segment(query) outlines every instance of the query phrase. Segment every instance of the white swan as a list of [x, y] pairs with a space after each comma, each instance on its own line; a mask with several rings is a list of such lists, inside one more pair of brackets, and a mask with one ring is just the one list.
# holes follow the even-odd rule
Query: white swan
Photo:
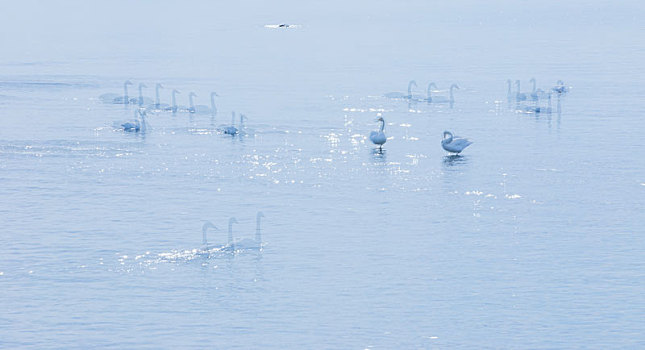
[[189, 94], [189, 106], [187, 110], [190, 113], [195, 113], [195, 107], [193, 97], [194, 97], [198, 96], [193, 92], [191, 91]]
[[437, 90], [437, 86], [433, 83], [428, 84], [427, 95], [426, 101], [429, 103], [448, 103], [453, 104], [454, 102], [454, 89], [459, 89], [459, 86], [457, 84], [453, 84], [450, 86], [449, 95], [448, 97], [444, 96], [432, 96], [431, 92], [433, 87]]
[[166, 111], [170, 111], [174, 113], [177, 112], [178, 108], [177, 104], [176, 103], [176, 94], [180, 94], [181, 93], [179, 90], [173, 89], [171, 95], [171, 105], [163, 109]]
[[256, 231], [254, 239], [246, 238], [233, 241], [235, 249], [252, 250], [262, 250], [261, 227], [260, 229], [261, 222], [261, 218], [265, 216], [262, 212], [258, 212], [256, 216]]
[[[135, 110], [134, 112], [135, 122], [127, 122], [121, 125], [124, 131], [129, 132], [140, 132], [144, 133], [146, 130], [146, 120], [145, 122], [146, 110]], [[142, 120], [139, 123], [139, 117]]]
[[441, 143], [444, 150], [453, 153], [458, 154], [461, 152], [472, 143], [470, 140], [456, 136], [453, 137], [452, 133], [448, 131], [444, 131], [443, 136], [444, 137]]
[[[227, 126], [226, 126], [222, 129], [224, 134], [232, 135], [233, 136], [237, 134], [238, 134], [239, 130], [234, 126], [235, 120], [235, 113], [233, 110], [232, 115], [232, 121], [231, 125]], [[241, 115], [241, 119], [242, 121], [242, 117]]]
[[129, 79], [124, 82], [124, 91], [123, 95], [119, 95], [112, 93], [103, 94], [98, 97], [105, 103], [118, 104], [124, 104], [135, 103], [137, 99], [130, 99], [128, 95], [128, 85], [134, 85]]
[[155, 86], [155, 102], [153, 106], [152, 107], [157, 110], [161, 110], [165, 109], [169, 107], [167, 104], [161, 104], [160, 101], [160, 95], [159, 90], [163, 88], [163, 85], [159, 83], [158, 82]]
[[383, 118], [381, 117], [380, 117], [376, 120], [381, 123], [380, 124], [379, 131], [373, 131], [371, 132], [369, 137], [372, 143], [379, 146], [379, 151], [382, 152], [382, 146], [386, 143], [387, 139], [386, 135], [384, 133], [384, 127], [385, 123]]
[[202, 244], [206, 250], [213, 247], [208, 245], [207, 236], [207, 230], [210, 228], [217, 230], [219, 229], [209, 221], [206, 221], [203, 226], [202, 229], [203, 235], [203, 239]]
[[520, 80], [516, 80], [515, 82], [516, 88], [516, 93], [515, 97], [516, 101], [524, 101], [527, 99], [527, 95], [525, 93], [521, 93], [520, 90]]
[[210, 97], [211, 106], [209, 107], [205, 105], [196, 105], [192, 108], [194, 108], [194, 113], [201, 114], [207, 114], [216, 115], [217, 111], [217, 109], [215, 105], [215, 97], [218, 96], [216, 92], [211, 92]]
[[417, 86], [417, 83], [413, 80], [411, 80], [408, 85], [407, 94], [406, 96], [404, 93], [398, 92], [394, 92], [386, 93], [384, 96], [388, 98], [397, 99], [411, 99], [412, 97], [412, 85]]
[[234, 253], [236, 251], [236, 247], [235, 243], [233, 239], [233, 233], [232, 229], [233, 225], [238, 223], [235, 217], [231, 217], [229, 220], [228, 227], [228, 242], [227, 246], [224, 247], [225, 250], [230, 250]]

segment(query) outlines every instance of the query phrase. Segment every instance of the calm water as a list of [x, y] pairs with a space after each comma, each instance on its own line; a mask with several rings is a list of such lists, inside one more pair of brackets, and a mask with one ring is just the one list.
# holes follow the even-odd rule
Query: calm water
[[[642, 22], [643, 4], [507, 2], [494, 9], [477, 3], [431, 5], [423, 1], [405, 3], [247, 4], [224, 7], [195, 2], [183, 7], [121, 3], [91, 7], [81, 2], [12, 5], [21, 16], [3, 19], [2, 28], [17, 29], [0, 40], [10, 50], [0, 62], [0, 348], [336, 348], [340, 349], [483, 348], [644, 348], [644, 295], [645, 153], [642, 139], [645, 86], [645, 40]], [[154, 98], [154, 83], [163, 83], [162, 103], [169, 103], [171, 88], [180, 89], [179, 104], [187, 105], [190, 90], [197, 94], [196, 103], [208, 105], [210, 91], [218, 91], [216, 116], [161, 112], [148, 115], [149, 131], [143, 135], [127, 134], [114, 127], [132, 119], [133, 106], [105, 104], [97, 97], [105, 93], [121, 94], [124, 80], [131, 79], [130, 96], [137, 97], [137, 83], [146, 82], [145, 96]], [[553, 102], [552, 114], [517, 113], [506, 97], [506, 79], [521, 79], [523, 91], [530, 91], [532, 76], [545, 91], [562, 78], [573, 90]], [[236, 216], [235, 237], [253, 237], [257, 210], [265, 212], [262, 230], [265, 248], [261, 251], [200, 255], [203, 220], [211, 220], [220, 230], [208, 232], [211, 243], [226, 244], [228, 217]], [[431, 80], [446, 94], [451, 83], [459, 83], [454, 106], [386, 99], [383, 93], [405, 90], [411, 78], [420, 84], [413, 92], [422, 96]], [[475, 141], [460, 157], [448, 157], [439, 144], [445, 129]], [[388, 140], [383, 154], [375, 154], [367, 137], [379, 112], [385, 117]], [[217, 133], [219, 125], [230, 123], [232, 110], [248, 115], [248, 136], [232, 137]], [[295, 28], [271, 29], [263, 25], [285, 22], [301, 25]], [[57, 6], [74, 4], [75, 11], [61, 13]], [[36, 26], [21, 22], [29, 14]]]

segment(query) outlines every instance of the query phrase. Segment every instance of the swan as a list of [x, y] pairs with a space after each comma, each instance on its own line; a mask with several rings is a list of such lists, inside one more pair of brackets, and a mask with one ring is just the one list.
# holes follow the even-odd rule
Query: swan
[[178, 90], [174, 89], [172, 90], [171, 99], [171, 106], [165, 107], [164, 110], [167, 111], [172, 111], [173, 113], [177, 112], [178, 108], [178, 107], [176, 104], [176, 94], [180, 94], [181, 92]]
[[208, 246], [207, 237], [207, 232], [209, 228], [216, 229], [214, 230], [219, 230], [216, 226], [209, 221], [206, 221], [202, 227], [203, 237], [202, 245], [203, 245], [205, 250], [207, 250], [212, 247]]
[[228, 243], [225, 247], [224, 249], [230, 250], [235, 253], [236, 249], [235, 242], [234, 243], [232, 229], [233, 225], [238, 223], [235, 217], [231, 217], [229, 220], [228, 227]]
[[[224, 134], [228, 134], [233, 136], [237, 134], [238, 134], [239, 130], [234, 126], [235, 118], [235, 113], [233, 110], [232, 115], [232, 122], [230, 126], [225, 126], [223, 129]], [[241, 115], [241, 119], [242, 121], [242, 117]]]
[[376, 120], [381, 123], [380, 124], [379, 131], [372, 131], [369, 136], [372, 143], [379, 146], [379, 152], [382, 152], [382, 146], [386, 143], [387, 139], [386, 135], [384, 133], [384, 127], [385, 123], [383, 118], [381, 117], [380, 117]]
[[[135, 122], [127, 122], [121, 125], [126, 132], [142, 132], [142, 133], [146, 131], [146, 120], [145, 122], [146, 110], [135, 110], [134, 112]], [[139, 118], [141, 118], [141, 122], [139, 122]]]
[[256, 231], [254, 239], [246, 238], [233, 241], [235, 249], [254, 250], [261, 250], [262, 248], [261, 231], [260, 227], [261, 223], [261, 218], [265, 216], [262, 212], [258, 212], [256, 216]]
[[217, 109], [215, 105], [215, 97], [218, 96], [216, 92], [211, 92], [210, 97], [211, 106], [209, 107], [205, 105], [198, 105], [194, 106], [194, 113], [201, 114], [207, 114], [216, 115], [217, 111]]
[[190, 113], [195, 113], [195, 107], [193, 97], [194, 97], [198, 96], [193, 92], [191, 91], [189, 94], [189, 108], [186, 110]]
[[563, 81], [562, 80], [558, 80], [556, 84], [551, 90], [556, 93], [560, 95], [560, 94], [564, 94], [568, 92], [569, 88], [566, 86], [565, 86]]
[[525, 101], [527, 98], [526, 94], [520, 92], [520, 80], [516, 80], [515, 82], [517, 91], [515, 97], [516, 101]]
[[160, 101], [160, 95], [159, 90], [163, 88], [163, 85], [159, 83], [158, 82], [155, 86], [155, 102], [153, 107], [158, 110], [167, 108], [169, 106], [166, 104], [161, 104]]
[[109, 93], [98, 96], [104, 103], [121, 104], [126, 104], [133, 103], [137, 100], [128, 98], [128, 85], [134, 85], [129, 79], [124, 82], [124, 94], [121, 96], [113, 93]]
[[404, 94], [400, 92], [394, 92], [386, 93], [384, 96], [388, 98], [396, 99], [400, 99], [404, 98], [407, 99], [411, 99], [412, 95], [412, 85], [417, 86], [417, 83], [413, 80], [411, 80], [408, 85], [407, 94], [407, 95]]
[[434, 83], [430, 83], [428, 86], [427, 93], [427, 97], [426, 101], [429, 103], [448, 103], [453, 104], [454, 102], [454, 89], [459, 89], [459, 86], [453, 83], [450, 87], [449, 97], [441, 96], [432, 96], [431, 94], [432, 88], [433, 86], [436, 90], [438, 88], [437, 87]]
[[461, 152], [472, 143], [470, 140], [456, 136], [453, 137], [452, 133], [448, 131], [444, 131], [443, 136], [444, 137], [441, 143], [444, 150], [453, 153], [458, 154]]
[[138, 101], [138, 105], [141, 106], [143, 105], [143, 96], [142, 89], [148, 87], [143, 83], [139, 83], [138, 89], [139, 95]]

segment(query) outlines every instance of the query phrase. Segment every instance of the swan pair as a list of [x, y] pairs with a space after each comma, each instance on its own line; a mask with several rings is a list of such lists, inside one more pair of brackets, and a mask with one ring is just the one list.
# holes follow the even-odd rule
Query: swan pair
[[388, 98], [399, 99], [401, 98], [411, 100], [415, 99], [418, 100], [425, 101], [429, 103], [447, 103], [454, 104], [454, 89], [459, 89], [459, 85], [453, 84], [450, 86], [450, 90], [449, 97], [443, 96], [432, 96], [432, 90], [433, 86], [436, 92], [437, 88], [436, 84], [432, 82], [428, 84], [427, 91], [427, 97], [423, 98], [417, 95], [412, 96], [412, 86], [417, 87], [417, 81], [411, 80], [408, 85], [407, 91], [407, 95], [400, 92], [394, 92], [386, 93], [384, 96]]
[[224, 246], [209, 246], [207, 239], [207, 232], [209, 228], [217, 230], [219, 229], [209, 221], [205, 222], [202, 228], [203, 234], [203, 245], [205, 250], [210, 250], [214, 248], [221, 250], [228, 250], [232, 252], [235, 252], [239, 250], [262, 250], [261, 227], [261, 220], [264, 216], [263, 212], [258, 212], [256, 216], [256, 231], [254, 240], [247, 238], [235, 240], [233, 236], [233, 224], [238, 224], [236, 218], [232, 217], [229, 219], [228, 228], [228, 243]]
[[147, 114], [146, 109], [139, 109], [134, 111], [134, 118], [135, 118], [134, 122], [128, 122], [121, 124], [124, 131], [129, 132], [140, 132], [145, 133], [147, 124], [145, 118]]
[[198, 97], [194, 92], [190, 92], [189, 97], [189, 108], [186, 110], [190, 113], [205, 114], [210, 114], [215, 115], [217, 111], [215, 104], [215, 97], [218, 96], [216, 92], [211, 92], [210, 97], [211, 106], [209, 107], [205, 105], [194, 105], [193, 97]]

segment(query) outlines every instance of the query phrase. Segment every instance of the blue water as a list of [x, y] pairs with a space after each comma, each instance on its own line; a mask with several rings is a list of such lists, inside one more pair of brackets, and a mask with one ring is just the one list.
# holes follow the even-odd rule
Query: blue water
[[[88, 6], [83, 2], [63, 1], [42, 4], [11, 4], [14, 14], [1, 21], [3, 47], [10, 47], [0, 64], [0, 348], [248, 348], [431, 349], [515, 348], [552, 349], [644, 347], [645, 269], [645, 152], [642, 139], [645, 86], [645, 41], [641, 3], [507, 2], [494, 7], [480, 3], [431, 4], [424, 1], [361, 4], [290, 2], [216, 5], [196, 0], [185, 6], [114, 3]], [[196, 104], [209, 105], [209, 92], [217, 90], [217, 116], [162, 112], [149, 114], [146, 134], [124, 133], [117, 125], [133, 119], [133, 106], [105, 104], [97, 97], [105, 93], [121, 94], [126, 79], [133, 80], [129, 95], [137, 97], [137, 84], [146, 82], [145, 97], [154, 98], [154, 83], [163, 83], [162, 103], [169, 103], [171, 89], [179, 89], [178, 104], [187, 105], [189, 91], [197, 93]], [[506, 79], [520, 79], [527, 93], [533, 76], [545, 91], [561, 78], [572, 91], [552, 100], [553, 113], [520, 113], [506, 95]], [[202, 223], [210, 219], [220, 230], [209, 232], [209, 243], [226, 244], [228, 217], [236, 217], [235, 237], [253, 238], [256, 211], [263, 211], [263, 251], [201, 253]], [[446, 96], [449, 84], [458, 83], [454, 106], [386, 99], [385, 92], [404, 91], [412, 78], [420, 85], [412, 93], [424, 96], [427, 83], [435, 82]], [[475, 141], [460, 157], [449, 157], [439, 144], [445, 129]], [[248, 116], [246, 137], [222, 135], [217, 128], [230, 122], [231, 110]], [[379, 112], [385, 119], [388, 139], [381, 155], [367, 139]], [[299, 25], [288, 29], [264, 27], [285, 22]]]

